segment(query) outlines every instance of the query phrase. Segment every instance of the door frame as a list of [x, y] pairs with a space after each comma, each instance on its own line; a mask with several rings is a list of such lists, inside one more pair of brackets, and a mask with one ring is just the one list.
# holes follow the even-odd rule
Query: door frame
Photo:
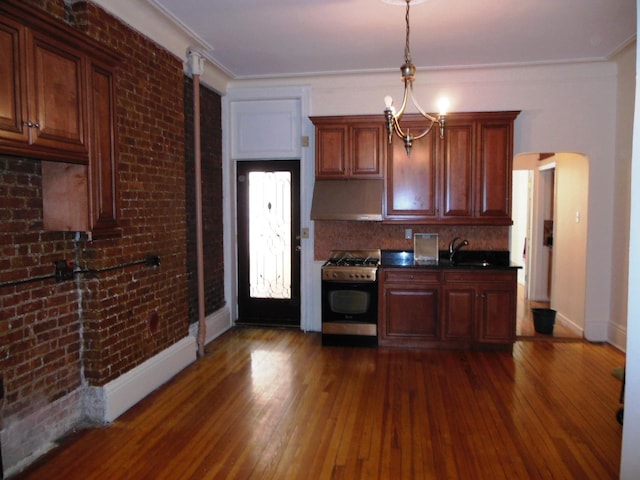
[[[242, 162], [236, 162], [237, 177], [240, 184], [239, 175], [244, 171], [248, 174], [253, 171], [285, 171], [291, 173], [291, 226], [290, 239], [291, 249], [290, 253], [291, 263], [291, 296], [290, 300], [260, 299], [255, 298], [247, 303], [243, 324], [260, 324], [266, 326], [299, 326], [301, 321], [301, 309], [300, 236], [300, 160], [253, 160]], [[239, 254], [242, 250], [246, 255], [237, 255], [238, 286], [238, 300], [251, 298], [248, 273], [250, 269], [249, 255], [251, 226], [243, 222], [249, 221], [249, 211], [245, 212], [246, 216], [241, 215], [237, 207], [237, 247]], [[289, 315], [296, 318], [285, 317], [284, 321], [280, 323], [272, 317], [267, 321], [263, 321], [257, 314], [264, 310]], [[236, 205], [240, 205], [243, 200], [245, 206], [248, 210], [248, 190], [245, 186], [246, 197], [240, 198], [242, 190], [237, 186]], [[238, 313], [236, 321], [240, 319], [240, 305], [238, 305]], [[248, 178], [243, 183], [248, 186]]]
[[[320, 267], [322, 262], [314, 262], [314, 225], [310, 218], [310, 213], [315, 173], [314, 150], [313, 146], [314, 132], [313, 124], [309, 121], [311, 101], [311, 88], [306, 85], [297, 87], [229, 88], [222, 100], [223, 208], [225, 297], [230, 315], [230, 327], [234, 324], [238, 312], [237, 297], [237, 260], [236, 229], [237, 221], [236, 162], [253, 158], [270, 159], [298, 159], [300, 163], [300, 225], [308, 234], [301, 239], [300, 265], [301, 285], [301, 313], [300, 328], [304, 331], [321, 331], [320, 306]], [[296, 138], [295, 155], [285, 158], [280, 151], [275, 153], [267, 149], [253, 151], [251, 158], [232, 158], [232, 137], [236, 135], [232, 113], [234, 102], [254, 102], [297, 99], [300, 111], [290, 113], [290, 122], [299, 125], [300, 138]]]

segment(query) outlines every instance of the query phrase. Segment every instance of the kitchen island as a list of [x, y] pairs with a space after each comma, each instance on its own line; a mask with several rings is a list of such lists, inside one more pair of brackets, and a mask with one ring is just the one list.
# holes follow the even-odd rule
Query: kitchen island
[[379, 295], [378, 342], [380, 346], [409, 347], [440, 349], [490, 349], [511, 350], [515, 339], [518, 265], [510, 263], [508, 251], [470, 251], [458, 251], [454, 262], [450, 261], [446, 252], [441, 252], [439, 261], [435, 264], [419, 264], [415, 262], [411, 251], [383, 251], [379, 273]]

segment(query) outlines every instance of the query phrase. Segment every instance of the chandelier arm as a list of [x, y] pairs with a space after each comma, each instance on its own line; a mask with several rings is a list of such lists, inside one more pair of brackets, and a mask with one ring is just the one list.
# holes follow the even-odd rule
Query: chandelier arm
[[429, 120], [433, 123], [439, 121], [434, 117], [425, 112], [418, 103], [415, 98], [413, 94], [413, 88], [411, 88], [409, 94], [411, 98], [412, 102], [418, 111], [421, 115]]
[[394, 117], [393, 122], [393, 127], [394, 131], [399, 137], [403, 139], [407, 137], [407, 136], [400, 126], [398, 118]]

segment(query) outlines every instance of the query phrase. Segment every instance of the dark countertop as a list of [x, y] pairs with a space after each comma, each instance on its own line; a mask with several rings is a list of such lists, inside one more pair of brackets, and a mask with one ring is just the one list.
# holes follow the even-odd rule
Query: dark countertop
[[439, 252], [439, 259], [438, 263], [433, 265], [417, 264], [414, 261], [413, 251], [407, 250], [382, 250], [380, 267], [397, 267], [435, 269], [462, 269], [485, 270], [497, 270], [520, 269], [521, 265], [510, 262], [510, 251], [459, 250], [455, 256], [455, 262], [452, 264], [449, 260], [449, 255], [447, 251], [443, 251]]

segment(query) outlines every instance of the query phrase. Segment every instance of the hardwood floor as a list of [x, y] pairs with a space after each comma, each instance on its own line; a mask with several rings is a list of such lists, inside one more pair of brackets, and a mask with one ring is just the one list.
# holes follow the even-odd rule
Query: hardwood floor
[[512, 353], [322, 347], [319, 334], [281, 329], [235, 328], [210, 344], [206, 355], [106, 427], [90, 428], [72, 435], [36, 465], [14, 478], [25, 479], [380, 479], [618, 479], [622, 429], [615, 417], [619, 405], [620, 383], [611, 373], [613, 368], [624, 364], [624, 354], [609, 345], [574, 342], [518, 341]]

